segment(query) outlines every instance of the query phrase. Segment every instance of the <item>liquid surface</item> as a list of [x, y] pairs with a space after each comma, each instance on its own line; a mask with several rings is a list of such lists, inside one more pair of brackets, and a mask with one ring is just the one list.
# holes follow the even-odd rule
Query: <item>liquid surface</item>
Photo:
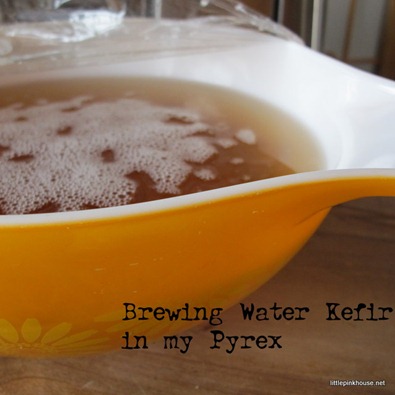
[[0, 214], [26, 214], [78, 210], [124, 205], [202, 191], [292, 173], [292, 169], [276, 158], [276, 144], [269, 138], [277, 131], [272, 109], [254, 108], [258, 105], [244, 97], [230, 96], [228, 91], [201, 85], [163, 80], [101, 79], [48, 82], [24, 86], [2, 88], [0, 114]]

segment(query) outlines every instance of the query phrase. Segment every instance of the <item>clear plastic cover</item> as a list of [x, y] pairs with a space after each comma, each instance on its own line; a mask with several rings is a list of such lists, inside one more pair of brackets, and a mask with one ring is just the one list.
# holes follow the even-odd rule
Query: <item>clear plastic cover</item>
[[[14, 71], [38, 68], [51, 68], [66, 64], [84, 64], [123, 59], [127, 57], [131, 59], [151, 56], [161, 56], [170, 52], [208, 50], [221, 46], [240, 44], [240, 40], [257, 40], [261, 33], [274, 35], [289, 40], [301, 42], [299, 38], [287, 29], [248, 7], [241, 2], [230, 0], [92, 0], [85, 1], [65, 0], [32, 0], [28, 2], [16, 0], [3, 0], [0, 6], [0, 71]], [[254, 33], [239, 35], [240, 29]]]

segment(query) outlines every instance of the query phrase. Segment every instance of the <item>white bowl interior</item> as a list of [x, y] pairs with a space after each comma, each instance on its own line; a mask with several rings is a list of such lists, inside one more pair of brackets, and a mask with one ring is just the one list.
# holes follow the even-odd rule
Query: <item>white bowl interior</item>
[[[270, 104], [294, 119], [307, 131], [317, 148], [317, 154], [321, 156], [320, 161], [312, 160], [307, 154], [304, 159], [307, 164], [301, 171], [380, 167], [395, 168], [395, 135], [393, 127], [395, 121], [395, 83], [369, 75], [319, 54], [299, 44], [259, 33], [238, 29], [237, 36], [241, 41], [233, 45], [225, 45], [220, 50], [213, 45], [206, 50], [198, 49], [185, 52], [173, 51], [145, 57], [137, 56], [135, 60], [121, 61], [110, 64], [91, 65], [50, 71], [8, 75], [0, 80], [0, 84], [22, 83], [33, 79], [65, 77], [118, 76], [174, 78], [190, 81], [212, 84], [239, 92]], [[297, 135], [290, 136], [290, 143], [285, 150], [292, 163], [296, 159], [292, 157], [293, 147], [307, 143]], [[236, 190], [250, 188], [240, 185]], [[195, 198], [183, 197], [186, 202]]]

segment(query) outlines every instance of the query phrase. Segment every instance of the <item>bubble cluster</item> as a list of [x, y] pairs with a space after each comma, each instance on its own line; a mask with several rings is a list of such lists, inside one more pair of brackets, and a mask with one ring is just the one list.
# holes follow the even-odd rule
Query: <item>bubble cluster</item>
[[110, 101], [95, 101], [91, 96], [81, 96], [57, 102], [38, 101], [32, 105], [14, 104], [0, 110], [0, 206], [3, 214], [18, 214], [39, 212], [44, 205], [54, 205], [57, 211], [67, 211], [95, 207], [116, 206], [131, 203], [139, 185], [132, 175], [136, 173], [144, 173], [150, 177], [157, 192], [164, 194], [177, 194], [181, 183], [193, 172], [203, 179], [212, 179], [212, 172], [203, 168], [194, 169], [194, 164], [203, 164], [216, 153], [223, 137], [218, 137], [218, 144], [212, 127], [200, 120], [199, 113], [181, 108], [156, 105], [134, 97], [123, 97]]

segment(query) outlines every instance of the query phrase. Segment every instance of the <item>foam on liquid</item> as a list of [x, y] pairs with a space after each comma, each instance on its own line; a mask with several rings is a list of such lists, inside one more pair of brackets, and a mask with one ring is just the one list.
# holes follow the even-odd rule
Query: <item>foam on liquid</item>
[[[6, 91], [0, 112], [0, 214], [15, 214], [77, 210], [100, 207], [116, 206], [188, 193], [264, 178], [291, 173], [290, 169], [264, 153], [257, 144], [257, 133], [242, 121], [226, 123], [227, 114], [221, 114], [203, 98], [196, 98], [193, 94], [183, 98], [182, 89], [177, 93], [177, 86], [167, 99], [165, 90], [173, 87], [151, 82], [129, 80], [114, 84], [110, 81], [103, 83], [97, 80], [90, 83], [48, 83]], [[192, 85], [184, 91], [190, 91]], [[179, 93], [182, 100], [176, 98]]]

